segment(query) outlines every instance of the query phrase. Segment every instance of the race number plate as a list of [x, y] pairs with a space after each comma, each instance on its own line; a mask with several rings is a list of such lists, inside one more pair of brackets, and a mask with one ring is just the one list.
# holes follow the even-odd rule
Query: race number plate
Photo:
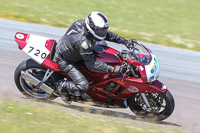
[[30, 56], [36, 61], [40, 64], [42, 64], [42, 62], [46, 59], [50, 52], [50, 51], [44, 46], [49, 44], [46, 44], [49, 39], [50, 38], [48, 38], [34, 35], [30, 35], [26, 46], [22, 49], [24, 52]]

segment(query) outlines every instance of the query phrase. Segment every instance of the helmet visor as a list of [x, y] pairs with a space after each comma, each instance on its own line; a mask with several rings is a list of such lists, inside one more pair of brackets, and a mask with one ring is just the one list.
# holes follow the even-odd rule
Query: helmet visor
[[104, 28], [98, 28], [95, 30], [95, 34], [101, 37], [105, 37], [107, 33], [108, 29], [108, 27]]

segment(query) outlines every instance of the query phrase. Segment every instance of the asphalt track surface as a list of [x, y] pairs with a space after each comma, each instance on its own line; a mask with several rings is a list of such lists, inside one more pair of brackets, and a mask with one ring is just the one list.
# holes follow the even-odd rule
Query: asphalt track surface
[[[166, 85], [174, 97], [175, 101], [175, 109], [172, 115], [167, 119], [164, 122], [172, 126], [184, 128], [189, 132], [195, 132], [200, 131], [200, 81], [200, 52], [193, 51], [174, 48], [152, 44], [148, 44], [144, 44], [151, 49], [158, 59], [160, 66], [160, 80]], [[8, 20], [4, 19], [0, 19], [0, 96], [23, 97], [23, 96], [17, 89], [14, 83], [14, 73], [15, 69], [20, 62], [28, 58], [24, 53], [19, 50], [15, 41], [14, 40], [14, 36], [16, 32], [21, 32], [44, 36], [58, 40], [61, 36], [65, 33], [66, 29], [59, 28], [41, 25]], [[110, 109], [117, 112], [122, 112], [130, 115], [132, 114], [129, 109]], [[119, 50], [124, 49], [122, 45], [110, 43], [107, 44]]]

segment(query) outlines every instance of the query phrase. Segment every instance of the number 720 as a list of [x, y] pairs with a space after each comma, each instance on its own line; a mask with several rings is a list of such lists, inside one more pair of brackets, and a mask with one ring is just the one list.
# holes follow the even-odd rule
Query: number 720
[[[28, 51], [28, 53], [34, 52], [34, 55], [43, 59], [45, 59], [47, 55], [46, 53], [41, 53], [41, 51], [39, 49], [34, 50], [35, 48], [31, 46], [29, 48], [31, 49]], [[41, 54], [40, 53], [41, 53]]]

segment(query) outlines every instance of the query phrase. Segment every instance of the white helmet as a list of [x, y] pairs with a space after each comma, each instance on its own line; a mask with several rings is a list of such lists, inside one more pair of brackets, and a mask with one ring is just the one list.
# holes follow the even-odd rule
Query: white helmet
[[105, 39], [109, 26], [109, 24], [108, 20], [106, 16], [99, 12], [91, 12], [93, 13], [89, 14], [85, 21], [86, 25], [86, 26], [89, 31], [96, 39], [101, 40]]

